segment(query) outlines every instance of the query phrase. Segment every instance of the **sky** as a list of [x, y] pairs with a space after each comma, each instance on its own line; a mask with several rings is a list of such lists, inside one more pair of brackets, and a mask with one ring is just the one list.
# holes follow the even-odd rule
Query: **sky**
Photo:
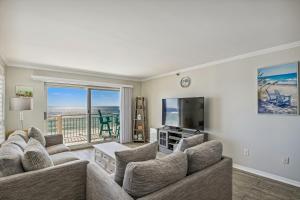
[[289, 64], [284, 64], [273, 66], [258, 69], [258, 72], [264, 73], [263, 74], [263, 76], [261, 77], [268, 76], [284, 74], [296, 73], [298, 70], [298, 63], [287, 63]]
[[[87, 105], [86, 100], [87, 102], [87, 90], [83, 88], [78, 88], [66, 87], [62, 88], [54, 87], [49, 87], [48, 90], [48, 106], [63, 107], [86, 107]], [[92, 90], [92, 106], [119, 106], [119, 91], [103, 90]]]

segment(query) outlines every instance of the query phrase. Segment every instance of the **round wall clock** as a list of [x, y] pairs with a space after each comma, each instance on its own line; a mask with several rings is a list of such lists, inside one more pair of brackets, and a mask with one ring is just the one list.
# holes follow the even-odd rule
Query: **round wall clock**
[[185, 77], [183, 77], [180, 82], [181, 87], [186, 88], [190, 86], [191, 82], [191, 78], [187, 76]]

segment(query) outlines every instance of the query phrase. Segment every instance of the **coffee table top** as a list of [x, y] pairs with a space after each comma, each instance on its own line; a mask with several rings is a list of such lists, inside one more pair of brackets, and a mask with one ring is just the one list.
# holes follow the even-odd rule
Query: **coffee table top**
[[94, 148], [100, 151], [114, 159], [115, 159], [115, 152], [120, 151], [126, 150], [130, 149], [130, 148], [126, 146], [116, 142], [107, 142], [109, 143], [105, 143], [94, 145], [93, 146]]

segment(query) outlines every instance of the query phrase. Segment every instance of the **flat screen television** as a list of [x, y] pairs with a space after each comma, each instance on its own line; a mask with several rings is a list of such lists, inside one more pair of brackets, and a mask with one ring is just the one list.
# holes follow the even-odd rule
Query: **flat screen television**
[[162, 99], [162, 125], [168, 126], [171, 127], [176, 127], [185, 129], [189, 129], [204, 130], [204, 97], [193, 97], [191, 98], [174, 98]]

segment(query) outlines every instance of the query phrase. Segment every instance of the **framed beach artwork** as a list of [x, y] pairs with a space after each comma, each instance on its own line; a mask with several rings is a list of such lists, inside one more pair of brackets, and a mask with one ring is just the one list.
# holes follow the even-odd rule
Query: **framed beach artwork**
[[298, 74], [299, 62], [290, 63], [277, 65], [263, 68], [259, 68], [257, 71], [258, 101], [258, 113], [263, 114], [273, 114], [294, 115], [298, 115], [299, 105]]
[[32, 87], [24, 86], [16, 86], [16, 96], [19, 97], [33, 97], [33, 89]]

